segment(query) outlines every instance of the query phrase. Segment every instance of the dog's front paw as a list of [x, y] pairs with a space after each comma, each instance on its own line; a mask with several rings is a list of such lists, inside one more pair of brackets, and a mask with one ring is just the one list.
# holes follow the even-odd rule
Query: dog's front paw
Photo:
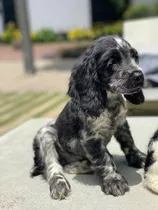
[[50, 194], [53, 199], [57, 199], [59, 200], [64, 199], [70, 194], [71, 190], [70, 184], [69, 183], [63, 175], [57, 175], [53, 177], [50, 183]]
[[102, 185], [102, 190], [105, 194], [109, 195], [118, 196], [124, 195], [125, 193], [129, 191], [129, 189], [128, 182], [126, 180], [121, 174], [117, 173], [116, 174], [112, 174], [111, 176], [106, 178], [105, 176], [105, 178]]
[[146, 155], [140, 151], [138, 150], [134, 150], [136, 151], [133, 151], [129, 154], [126, 156], [128, 163], [128, 165], [136, 168], [143, 168], [145, 164], [146, 159]]

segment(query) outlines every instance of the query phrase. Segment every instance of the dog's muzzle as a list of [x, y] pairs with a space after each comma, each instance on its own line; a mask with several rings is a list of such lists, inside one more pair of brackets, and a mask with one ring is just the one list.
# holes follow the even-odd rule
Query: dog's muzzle
[[141, 88], [144, 84], [144, 77], [142, 72], [138, 70], [136, 70], [132, 72], [129, 77], [129, 83], [133, 84], [134, 86], [135, 87], [140, 86]]

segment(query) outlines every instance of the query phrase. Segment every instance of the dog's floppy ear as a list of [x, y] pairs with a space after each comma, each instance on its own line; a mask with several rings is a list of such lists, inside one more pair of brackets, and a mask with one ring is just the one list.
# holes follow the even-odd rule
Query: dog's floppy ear
[[74, 68], [71, 75], [70, 80], [68, 94], [77, 105], [79, 107], [86, 113], [92, 116], [99, 116], [102, 111], [104, 110], [106, 102], [107, 94], [106, 96], [106, 91], [102, 88], [100, 83], [98, 80], [97, 70], [97, 66], [95, 58], [90, 51], [87, 51], [80, 59]]
[[138, 104], [142, 104], [144, 101], [145, 100], [144, 95], [142, 90], [140, 90], [140, 91], [131, 95], [124, 95], [124, 96], [130, 103], [138, 105]]

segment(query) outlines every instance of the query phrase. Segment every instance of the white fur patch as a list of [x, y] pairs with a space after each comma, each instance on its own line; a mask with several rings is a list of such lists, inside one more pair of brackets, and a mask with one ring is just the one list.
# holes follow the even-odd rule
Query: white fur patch
[[57, 136], [57, 132], [55, 128], [48, 126], [46, 126], [42, 128], [38, 131], [37, 138], [39, 139], [40, 145], [40, 152], [45, 163], [46, 171], [45, 171], [46, 173], [47, 181], [50, 182], [55, 174], [63, 173], [62, 172], [62, 166], [59, 164], [58, 159], [58, 154], [54, 145], [54, 143], [56, 140]]
[[152, 191], [156, 193], [158, 193], [158, 162], [156, 162], [151, 166], [150, 167], [147, 173], [146, 172], [146, 177], [144, 181], [144, 186]]
[[154, 150], [153, 157], [156, 162], [153, 163], [149, 168], [145, 175], [146, 175], [146, 177], [144, 181], [144, 186], [152, 191], [156, 193], [158, 193], [158, 142], [156, 141], [157, 142], [153, 142], [152, 147], [153, 152]]
[[93, 131], [97, 131], [101, 129], [103, 126], [105, 130], [106, 129], [109, 129], [110, 127], [110, 118], [109, 113], [107, 110], [105, 111], [96, 119], [94, 121], [92, 124], [93, 126]]
[[91, 122], [93, 132], [95, 135], [93, 136], [97, 139], [102, 138], [102, 139], [106, 137], [107, 141], [107, 144], [110, 139], [114, 129], [111, 124], [111, 119], [110, 121], [111, 117], [110, 114], [106, 109], [99, 117], [93, 120], [91, 117], [89, 120], [90, 124]]
[[90, 118], [88, 119], [89, 123], [91, 123], [93, 131], [94, 134], [95, 132], [95, 138], [104, 138], [106, 137], [110, 139], [116, 129], [119, 125], [123, 125], [125, 122], [126, 117], [126, 113], [127, 111], [125, 107], [121, 106], [120, 105], [120, 110], [116, 116], [114, 117], [112, 112], [108, 112], [108, 110], [106, 110], [97, 118], [93, 120], [94, 119]]
[[136, 63], [135, 59], [132, 58], [131, 60], [131, 64], [137, 68], [135, 69], [142, 71], [142, 68]]
[[122, 106], [121, 105], [119, 114], [115, 117], [116, 125], [117, 127], [119, 125], [120, 126], [124, 124], [125, 122], [127, 111], [128, 110], [124, 107]]
[[119, 45], [122, 47], [123, 47], [123, 42], [121, 38], [117, 37], [115, 37], [115, 40], [118, 44]]

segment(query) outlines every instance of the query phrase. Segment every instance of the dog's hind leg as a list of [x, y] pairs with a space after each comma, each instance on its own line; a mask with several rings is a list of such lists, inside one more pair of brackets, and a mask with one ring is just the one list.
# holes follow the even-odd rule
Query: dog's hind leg
[[50, 187], [50, 193], [52, 198], [55, 199], [62, 199], [68, 196], [70, 192], [71, 188], [69, 183], [66, 179], [62, 173], [62, 166], [59, 164], [58, 159], [58, 154], [55, 147], [55, 144], [54, 144], [58, 137], [57, 130], [52, 126], [54, 125], [48, 125], [39, 130], [34, 140], [34, 144], [33, 145], [35, 157], [34, 158], [34, 162], [35, 164], [31, 172], [31, 175], [34, 176], [39, 174], [43, 174], [48, 182]]
[[81, 160], [83, 161], [79, 161], [73, 162], [64, 166], [64, 170], [66, 173], [75, 174], [83, 174], [92, 173], [91, 164], [88, 160]]

